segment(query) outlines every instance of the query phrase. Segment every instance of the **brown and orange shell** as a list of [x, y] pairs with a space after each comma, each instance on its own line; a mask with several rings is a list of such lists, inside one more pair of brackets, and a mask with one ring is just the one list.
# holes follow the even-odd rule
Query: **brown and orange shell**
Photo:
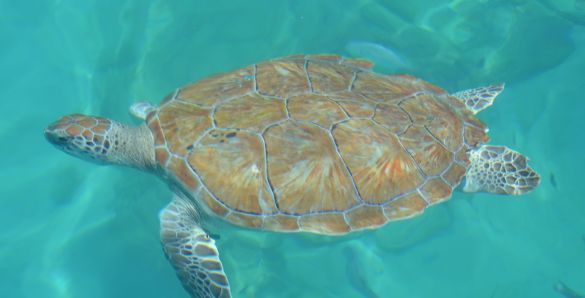
[[361, 229], [378, 227], [390, 221], [408, 218], [419, 214], [428, 206], [447, 200], [464, 175], [468, 166], [467, 150], [487, 141], [485, 125], [468, 112], [463, 104], [432, 84], [408, 75], [380, 75], [372, 71], [372, 64], [366, 61], [346, 59], [338, 56], [315, 55], [311, 56], [293, 56], [272, 60], [208, 78], [178, 89], [164, 100], [159, 109], [148, 115], [147, 122], [155, 137], [156, 158], [162, 172], [176, 182], [208, 211], [236, 225], [282, 232], [303, 231], [326, 234], [343, 234]]

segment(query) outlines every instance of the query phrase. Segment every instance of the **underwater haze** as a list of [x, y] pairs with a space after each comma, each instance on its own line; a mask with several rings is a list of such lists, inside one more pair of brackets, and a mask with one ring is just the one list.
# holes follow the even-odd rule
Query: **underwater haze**
[[234, 297], [480, 297], [492, 298], [541, 297], [585, 297], [585, 201], [583, 176], [585, 137], [585, 0], [408, 0], [290, 0], [204, 1], [200, 0], [146, 1], [110, 0], [0, 0], [0, 157], [0, 297], [49, 298], [188, 297], [163, 253], [159, 240], [158, 211], [168, 203], [172, 194], [165, 184], [153, 176], [127, 168], [97, 166], [72, 157], [54, 148], [43, 137], [43, 128], [64, 114], [79, 113], [103, 116], [127, 123], [140, 124], [128, 114], [128, 107], [137, 100], [158, 101], [180, 85], [264, 60], [292, 54], [332, 53], [375, 61], [377, 73], [409, 73], [438, 85], [451, 92], [501, 82], [507, 85], [492, 107], [478, 116], [489, 125], [492, 144], [506, 145], [525, 154], [542, 177], [540, 188], [526, 196], [513, 197], [455, 192], [451, 200], [430, 208], [419, 217], [342, 237], [270, 233], [233, 228], [219, 232], [218, 244]]

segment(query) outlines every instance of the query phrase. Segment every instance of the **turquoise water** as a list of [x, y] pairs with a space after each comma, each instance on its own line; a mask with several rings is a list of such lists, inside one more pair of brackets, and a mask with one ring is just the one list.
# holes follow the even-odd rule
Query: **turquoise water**
[[554, 290], [559, 282], [585, 296], [585, 202], [583, 191], [585, 108], [585, 0], [383, 1], [315, 0], [291, 1], [113, 1], [16, 1], [0, 0], [0, 111], [0, 157], [0, 297], [187, 297], [159, 245], [157, 213], [172, 195], [165, 185], [152, 176], [129, 169], [95, 166], [60, 153], [43, 139], [43, 127], [63, 114], [78, 112], [106, 116], [126, 123], [139, 123], [128, 115], [127, 107], [136, 100], [150, 99], [155, 102], [179, 85], [217, 73], [269, 58], [296, 53], [332, 53], [373, 59], [379, 72], [409, 72], [452, 91], [503, 81], [507, 87], [494, 106], [479, 116], [490, 125], [492, 144], [505, 144], [529, 156], [543, 179], [539, 189], [527, 196], [512, 198], [481, 194], [455, 193], [452, 199], [411, 220], [388, 224], [383, 228], [339, 238], [229, 230], [220, 232], [219, 246], [235, 297], [571, 297]]

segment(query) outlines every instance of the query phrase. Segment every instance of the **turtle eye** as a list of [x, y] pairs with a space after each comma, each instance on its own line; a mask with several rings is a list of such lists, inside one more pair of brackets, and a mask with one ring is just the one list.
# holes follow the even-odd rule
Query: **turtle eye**
[[44, 133], [45, 136], [48, 141], [53, 144], [57, 145], [66, 144], [70, 142], [71, 139], [72, 138], [58, 130], [54, 130], [46, 129]]

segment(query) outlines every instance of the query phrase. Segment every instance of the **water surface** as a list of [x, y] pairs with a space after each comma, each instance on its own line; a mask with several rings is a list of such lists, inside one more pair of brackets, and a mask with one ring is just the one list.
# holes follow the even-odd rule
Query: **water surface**
[[23, 2], [0, 0], [0, 109], [3, 115], [0, 124], [0, 180], [0, 297], [187, 297], [159, 246], [157, 213], [172, 195], [163, 183], [149, 175], [129, 169], [93, 166], [57, 151], [42, 138], [43, 127], [61, 115], [76, 112], [100, 115], [128, 123], [139, 123], [128, 115], [127, 109], [136, 99], [157, 101], [181, 84], [269, 58], [298, 53], [332, 53], [374, 60], [377, 72], [406, 72], [454, 91], [503, 81], [508, 85], [493, 107], [479, 115], [490, 127], [492, 144], [505, 144], [529, 156], [544, 180], [538, 190], [527, 196], [513, 198], [482, 194], [456, 193], [449, 202], [433, 207], [416, 219], [388, 224], [381, 229], [338, 238], [231, 230], [221, 231], [219, 245], [235, 297], [564, 297], [554, 289], [559, 281], [579, 293], [585, 293], [585, 207], [582, 177], [584, 138], [585, 3], [581, 0], [500, 1], [366, 1], [332, 0], [260, 1], [112, 1], [35, 0]]

